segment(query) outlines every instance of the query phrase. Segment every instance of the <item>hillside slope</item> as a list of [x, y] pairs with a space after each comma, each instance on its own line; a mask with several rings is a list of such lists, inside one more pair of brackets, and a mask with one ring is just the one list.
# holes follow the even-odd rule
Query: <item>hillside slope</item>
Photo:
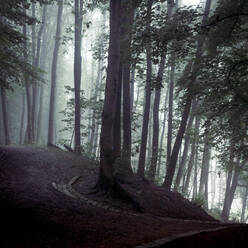
[[[93, 188], [97, 180], [98, 166], [94, 161], [55, 148], [51, 149], [26, 147], [0, 147], [0, 215], [4, 231], [0, 239], [1, 247], [96, 247], [132, 247], [168, 236], [195, 230], [207, 229], [222, 226], [201, 209], [183, 198], [180, 194], [169, 192], [152, 184], [144, 183], [134, 178], [127, 184], [121, 184], [125, 189], [139, 200], [145, 213], [138, 213], [133, 210], [132, 206], [124, 202], [115, 201], [100, 193], [94, 193]], [[72, 183], [73, 191], [68, 194], [62, 190], [57, 190], [59, 185], [66, 185], [77, 176], [81, 177]]]

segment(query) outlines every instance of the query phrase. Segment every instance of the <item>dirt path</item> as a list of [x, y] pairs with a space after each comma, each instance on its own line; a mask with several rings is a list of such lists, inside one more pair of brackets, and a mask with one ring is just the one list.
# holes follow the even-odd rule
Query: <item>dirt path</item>
[[[3, 229], [0, 238], [0, 247], [29, 247], [33, 248], [40, 247], [68, 247], [72, 248], [83, 247], [89, 248], [94, 247], [118, 248], [139, 246], [157, 240], [173, 237], [180, 234], [196, 231], [210, 229], [223, 226], [223, 224], [212, 222], [200, 222], [199, 216], [195, 215], [197, 220], [180, 220], [168, 217], [173, 214], [165, 207], [164, 213], [159, 207], [159, 212], [156, 205], [146, 204], [146, 213], [138, 214], [127, 205], [119, 202], [115, 202], [99, 194], [89, 194], [96, 181], [98, 169], [96, 164], [92, 161], [57, 149], [46, 149], [27, 147], [0, 147], [0, 216]], [[81, 176], [79, 180], [72, 184], [74, 190], [92, 202], [71, 197], [55, 189], [52, 184], [67, 184], [76, 176]], [[188, 203], [183, 201], [178, 195], [167, 195], [161, 192], [169, 202], [169, 198], [182, 203], [180, 214], [188, 214]], [[159, 195], [159, 190], [146, 185], [149, 194]], [[230, 237], [235, 239], [233, 230], [229, 233]], [[101, 206], [109, 206], [120, 211], [113, 211], [109, 208]], [[240, 230], [240, 234], [248, 230], [247, 228]], [[161, 218], [161, 214], [166, 215], [166, 211], [171, 213]], [[157, 210], [159, 216], [154, 215]], [[150, 196], [145, 194], [144, 199]], [[205, 220], [210, 217], [204, 216]], [[153, 247], [163, 247], [159, 245]]]

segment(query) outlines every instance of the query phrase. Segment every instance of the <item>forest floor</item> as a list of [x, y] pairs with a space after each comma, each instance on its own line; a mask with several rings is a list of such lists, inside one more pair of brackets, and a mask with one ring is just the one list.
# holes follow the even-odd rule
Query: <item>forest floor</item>
[[[121, 185], [126, 191], [133, 195], [141, 205], [143, 209], [142, 213], [136, 212], [131, 204], [121, 201], [113, 200], [100, 192], [95, 192], [93, 188], [97, 180], [98, 166], [95, 162], [80, 156], [54, 148], [20, 147], [10, 147], [0, 147], [0, 216], [1, 224], [0, 247], [51, 248], [88, 248], [95, 247], [99, 248], [152, 247], [215, 247], [222, 245], [226, 247], [243, 247], [248, 241], [248, 225], [243, 225], [222, 223], [215, 220], [199, 207], [184, 199], [180, 194], [169, 192], [162, 188], [139, 180], [135, 177], [127, 183]], [[62, 186], [70, 183], [74, 191], [70, 192]], [[70, 181], [77, 176], [81, 177], [76, 181]]]

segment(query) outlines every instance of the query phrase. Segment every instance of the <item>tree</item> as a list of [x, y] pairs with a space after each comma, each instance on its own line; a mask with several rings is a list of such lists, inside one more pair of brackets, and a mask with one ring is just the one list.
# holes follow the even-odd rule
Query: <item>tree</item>
[[150, 32], [151, 16], [153, 0], [148, 0], [147, 3], [146, 24], [146, 28], [148, 39], [147, 37], [146, 46], [146, 54], [147, 72], [146, 76], [145, 97], [145, 104], [143, 117], [142, 132], [142, 138], [140, 148], [138, 171], [137, 173], [139, 177], [144, 178], [145, 163], [146, 151], [147, 142], [148, 128], [150, 110], [151, 94], [151, 86], [152, 68], [151, 47]]
[[[32, 27], [32, 39], [33, 65], [36, 70], [38, 70], [40, 66], [40, 58], [42, 54], [41, 53], [41, 41], [42, 35], [46, 25], [47, 5], [48, 4], [44, 4], [43, 6], [41, 23], [37, 35], [37, 37], [35, 40], [35, 26], [33, 24]], [[33, 133], [32, 134], [34, 140], [34, 144], [38, 142], [38, 132], [39, 134], [38, 125], [38, 99], [39, 91], [40, 87], [38, 87], [38, 82], [34, 81], [33, 83], [33, 87], [32, 114], [32, 129]], [[32, 7], [33, 17], [35, 17], [35, 6], [33, 2]], [[36, 51], [34, 51], [35, 47], [35, 41], [37, 39], [36, 46]]]
[[61, 27], [61, 23], [63, 8], [63, 0], [59, 0], [58, 3], [57, 23], [56, 29], [55, 42], [53, 54], [52, 68], [51, 71], [51, 86], [50, 103], [49, 116], [48, 135], [48, 145], [53, 144], [54, 140], [54, 125], [55, 109], [56, 99], [55, 101], [56, 94], [57, 74], [57, 63], [59, 50], [60, 44]]
[[185, 166], [188, 153], [188, 150], [190, 142], [190, 134], [193, 123], [194, 117], [195, 117], [195, 113], [197, 105], [196, 99], [194, 99], [192, 104], [192, 108], [191, 113], [187, 126], [187, 130], [184, 141], [184, 146], [182, 158], [179, 164], [179, 166], [177, 174], [175, 181], [174, 190], [177, 191], [180, 185], [181, 179], [182, 179], [183, 171]]
[[122, 157], [124, 164], [125, 162], [126, 171], [132, 175], [131, 158], [131, 139], [132, 141], [131, 132], [131, 86], [130, 88], [131, 83], [130, 74], [131, 60], [132, 58], [131, 53], [131, 49], [132, 31], [134, 19], [135, 10], [137, 6], [136, 4], [141, 1], [136, 1], [135, 4], [129, 1], [122, 2], [121, 11], [121, 45], [120, 49], [121, 57], [122, 79], [123, 91], [123, 138]]
[[107, 74], [104, 103], [102, 117], [102, 123], [100, 141], [100, 172], [98, 181], [98, 185], [100, 188], [107, 189], [114, 187], [115, 183], [114, 174], [114, 163], [116, 158], [116, 154], [114, 154], [113, 139], [113, 132], [115, 116], [115, 104], [117, 100], [117, 95], [116, 95], [119, 78], [120, 56], [120, 22], [121, 0], [110, 0], [110, 37], [109, 46], [108, 63]]
[[1, 96], [2, 110], [3, 120], [4, 128], [5, 144], [6, 145], [10, 145], [10, 137], [9, 133], [8, 118], [7, 110], [6, 95], [5, 88], [3, 87], [1, 87]]
[[80, 110], [80, 97], [81, 75], [81, 54], [82, 32], [83, 10], [83, 0], [75, 0], [74, 6], [75, 14], [75, 32], [74, 59], [74, 76], [75, 98], [75, 129], [74, 127], [75, 133], [75, 144], [74, 149], [76, 153], [80, 154], [81, 139], [80, 126], [81, 115]]
[[[188, 118], [190, 111], [193, 98], [193, 97], [190, 91], [194, 85], [199, 67], [204, 41], [202, 37], [198, 39], [198, 44], [194, 63], [193, 64], [192, 70], [192, 74], [190, 78], [190, 82], [186, 90], [186, 98], [181, 120], [179, 128], [173, 148], [170, 158], [169, 163], [166, 169], [166, 175], [165, 180], [163, 184], [166, 189], [170, 190], [171, 188], [173, 179], [176, 167], [177, 159], [178, 161], [178, 156], [182, 141], [186, 128]], [[203, 18], [202, 23], [205, 24], [207, 20], [211, 4], [211, 0], [207, 0], [206, 3]], [[191, 63], [189, 63], [188, 65], [190, 69], [191, 67]], [[186, 67], [187, 70], [187, 65]]]

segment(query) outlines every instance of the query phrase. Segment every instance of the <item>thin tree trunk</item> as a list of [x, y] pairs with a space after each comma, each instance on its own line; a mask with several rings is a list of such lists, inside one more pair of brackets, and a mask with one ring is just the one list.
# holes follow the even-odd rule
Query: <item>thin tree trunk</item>
[[193, 199], [196, 199], [198, 194], [198, 179], [197, 181], [198, 175], [198, 164], [199, 148], [199, 139], [197, 139], [196, 146], [195, 162], [194, 167], [194, 171], [193, 186]]
[[186, 102], [182, 116], [181, 122], [179, 128], [175, 143], [173, 149], [169, 162], [168, 166], [167, 167], [165, 180], [163, 184], [165, 188], [167, 188], [169, 191], [171, 188], [173, 179], [175, 171], [178, 158], [178, 154], [181, 146], [182, 141], [185, 131], [189, 114], [191, 106], [191, 96], [188, 96]]
[[245, 219], [245, 215], [247, 203], [248, 193], [248, 186], [246, 186], [244, 192], [245, 190], [242, 200], [242, 209], [240, 221], [242, 223], [244, 223]]
[[134, 90], [135, 74], [135, 66], [134, 66], [131, 72], [131, 78], [130, 83], [131, 87], [130, 85], [131, 89], [131, 96], [130, 103], [131, 109], [131, 113], [132, 115], [134, 104]]
[[[138, 169], [137, 173], [139, 177], [144, 178], [146, 151], [147, 142], [148, 128], [150, 111], [151, 93], [151, 85], [152, 69], [151, 52], [151, 48], [150, 39], [148, 42], [147, 40], [146, 51], [147, 72], [146, 79], [145, 100], [144, 112], [143, 117], [142, 131], [140, 151], [139, 158]], [[154, 0], [148, 0], [147, 4], [147, 8], [146, 23], [147, 32], [149, 35], [151, 29], [150, 25], [151, 21], [151, 12], [153, 1]]]
[[[166, 169], [166, 173], [165, 180], [163, 184], [163, 186], [169, 190], [171, 190], [172, 183], [175, 171], [178, 158], [178, 155], [181, 145], [184, 134], [186, 128], [188, 117], [190, 111], [192, 99], [191, 93], [187, 92], [186, 101], [182, 115], [181, 121], [177, 135], [176, 139], [171, 155], [169, 159], [169, 163]], [[193, 71], [191, 81], [189, 85], [189, 90], [195, 82], [201, 58], [204, 41], [204, 39], [203, 38], [199, 38], [198, 43], [195, 60], [194, 63], [193, 67]], [[204, 24], [207, 20], [211, 4], [211, 0], [207, 0], [206, 2], [202, 23]], [[188, 67], [192, 67], [191, 66], [189, 62]], [[186, 68], [187, 69], [187, 65]]]
[[197, 104], [196, 99], [194, 99], [192, 104], [192, 108], [190, 118], [187, 125], [187, 132], [185, 136], [184, 147], [182, 158], [180, 162], [178, 172], [176, 178], [174, 187], [174, 191], [177, 191], [180, 185], [180, 184], [185, 166], [188, 154], [188, 150], [190, 142], [190, 133], [192, 126], [195, 114], [195, 112]]
[[82, 38], [81, 36], [82, 32], [83, 10], [83, 0], [75, 0], [75, 4], [74, 8], [75, 14], [75, 30], [74, 57], [74, 77], [75, 99], [75, 121], [74, 126], [75, 130], [74, 149], [75, 153], [80, 154], [81, 152], [81, 135], [80, 131], [81, 119], [80, 98], [81, 76], [81, 62], [82, 64], [81, 51]]
[[232, 179], [232, 183], [230, 189], [230, 199], [228, 209], [227, 215], [227, 219], [229, 219], [230, 212], [233, 201], [235, 194], [238, 183], [240, 173], [243, 166], [240, 165], [241, 160], [240, 156], [239, 156], [236, 163], [235, 164], [234, 173]]
[[[34, 144], [35, 142], [35, 131], [36, 129], [35, 124], [36, 106], [36, 98], [37, 86], [36, 82], [33, 82], [32, 87], [32, 107], [31, 111], [32, 111], [31, 116], [32, 134], [32, 138]], [[36, 25], [37, 24], [33, 23], [31, 28], [32, 46], [32, 64], [35, 68], [36, 46]], [[36, 18], [35, 5], [35, 3], [32, 3], [32, 17], [35, 18]]]
[[158, 162], [157, 177], [159, 177], [161, 165], [162, 157], [162, 153], [163, 147], [162, 149], [164, 137], [166, 124], [166, 116], [168, 111], [167, 110], [167, 105], [169, 93], [169, 83], [167, 87], [166, 94], [164, 104], [163, 122], [163, 126], [161, 135], [160, 139], [159, 150], [158, 158]]
[[222, 212], [221, 216], [223, 220], [228, 220], [228, 216], [229, 208], [228, 210], [230, 203], [230, 192], [232, 176], [233, 172], [234, 162], [234, 142], [232, 141], [230, 141], [230, 153], [229, 164], [227, 174], [226, 185], [224, 201]]
[[197, 146], [196, 146], [199, 141], [199, 133], [200, 121], [200, 117], [198, 116], [196, 116], [195, 120], [194, 137], [192, 143], [191, 149], [191, 153], [189, 161], [187, 170], [187, 174], [183, 190], [183, 193], [187, 194], [188, 193], [189, 185], [191, 174], [193, 167], [195, 158], [196, 150]]
[[[43, 90], [43, 86], [38, 86], [36, 82], [34, 82], [33, 88], [33, 92], [32, 117], [32, 125], [34, 130], [33, 132], [34, 138], [34, 142], [37, 143], [39, 142], [40, 124], [41, 124], [40, 107], [41, 101], [40, 103], [41, 95], [40, 97], [38, 96], [42, 94], [42, 99], [43, 97]], [[39, 30], [37, 36], [36, 55], [35, 53], [34, 67], [38, 69], [40, 67], [41, 43], [41, 38], [46, 25], [45, 20], [46, 22], [47, 4], [44, 4], [43, 7], [42, 18]], [[42, 49], [42, 51], [43, 52], [47, 49]], [[47, 55], [43, 55], [41, 56], [45, 56]], [[38, 103], [39, 100], [39, 105]]]
[[205, 201], [208, 200], [205, 198], [207, 189], [208, 174], [209, 170], [210, 154], [209, 137], [208, 133], [207, 132], [205, 136], [204, 147], [202, 163], [201, 173], [200, 180], [199, 191], [199, 195], [203, 196]]
[[[96, 115], [96, 110], [94, 107], [92, 115], [91, 131], [90, 136], [90, 150], [92, 154], [93, 149], [94, 141], [95, 138], [97, 125], [96, 120], [97, 116]], [[101, 82], [101, 72], [102, 62], [100, 59], [98, 62], [97, 76], [95, 86], [94, 96], [93, 97], [94, 101], [97, 101], [98, 94], [100, 82]]]
[[[27, 131], [26, 129], [27, 135], [27, 142], [28, 144], [32, 144], [33, 143], [32, 132], [32, 121], [31, 114], [32, 110], [31, 109], [31, 97], [30, 86], [29, 77], [27, 73], [24, 74], [25, 80], [25, 89], [26, 93], [27, 111]], [[24, 42], [23, 53], [24, 60], [27, 64], [28, 59], [27, 42], [27, 41]], [[23, 36], [26, 37], [27, 37], [27, 29], [26, 25], [23, 25]], [[26, 144], [26, 139], [25, 142]], [[25, 15], [25, 12], [24, 13]]]
[[25, 96], [23, 93], [22, 98], [22, 106], [21, 121], [20, 129], [19, 138], [19, 144], [22, 145], [23, 143], [24, 126], [25, 118], [25, 113], [26, 107]]
[[211, 208], [213, 209], [215, 204], [216, 186], [216, 173], [213, 163], [211, 163]]
[[167, 169], [170, 161], [171, 154], [172, 136], [172, 129], [173, 111], [173, 107], [174, 89], [174, 82], [175, 64], [175, 55], [174, 53], [172, 59], [171, 64], [170, 79], [169, 94], [169, 98], [168, 117], [168, 122], [167, 141], [167, 152], [166, 163], [166, 167]]
[[3, 87], [1, 87], [1, 96], [2, 110], [4, 131], [5, 143], [5, 145], [10, 145], [11, 141], [10, 143], [9, 127], [8, 118], [7, 110], [6, 95], [5, 88]]
[[140, 93], [140, 88], [138, 87], [137, 89], [136, 100], [135, 100], [132, 112], [135, 113], [138, 105]]
[[56, 99], [56, 94], [57, 74], [57, 63], [59, 50], [60, 44], [61, 27], [61, 23], [63, 8], [63, 0], [59, 0], [58, 3], [57, 23], [56, 30], [55, 42], [53, 54], [52, 68], [51, 71], [51, 85], [50, 104], [49, 115], [48, 134], [48, 145], [53, 144], [54, 142], [55, 121], [54, 120], [55, 115]]
[[154, 182], [156, 173], [157, 168], [158, 154], [159, 134], [159, 109], [160, 103], [161, 91], [162, 81], [163, 77], [167, 51], [166, 50], [166, 44], [161, 58], [156, 83], [154, 102], [153, 109], [153, 129], [152, 148], [152, 152], [151, 163], [149, 173], [149, 179]]

